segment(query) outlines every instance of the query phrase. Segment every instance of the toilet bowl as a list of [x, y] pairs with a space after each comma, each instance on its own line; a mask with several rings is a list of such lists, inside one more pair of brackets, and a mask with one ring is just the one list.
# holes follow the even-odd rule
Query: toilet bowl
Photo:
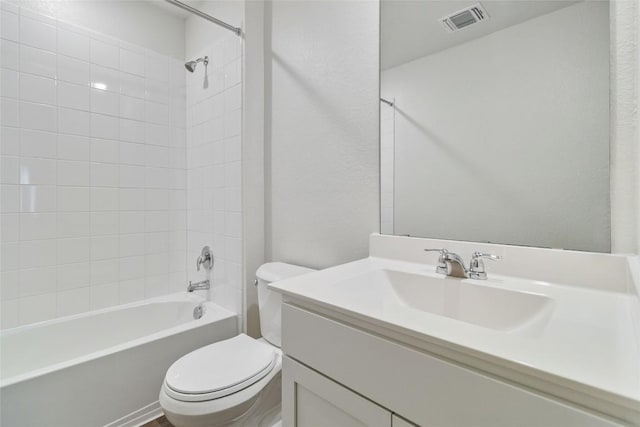
[[281, 377], [282, 353], [280, 349], [281, 341], [281, 295], [267, 289], [268, 283], [314, 271], [310, 269], [282, 263], [267, 263], [256, 271], [262, 339], [254, 339], [244, 334], [200, 348], [178, 359], [168, 370], [159, 395], [159, 402], [168, 420], [176, 427], [211, 427], [234, 426], [277, 427], [280, 423]]

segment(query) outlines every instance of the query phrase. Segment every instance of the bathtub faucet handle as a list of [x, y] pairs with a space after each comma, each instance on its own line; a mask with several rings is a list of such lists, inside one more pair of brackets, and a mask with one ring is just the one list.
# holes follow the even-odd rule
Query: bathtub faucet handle
[[197, 258], [196, 267], [199, 272], [201, 264], [207, 270], [211, 270], [214, 264], [214, 259], [213, 254], [209, 246], [205, 246], [202, 248], [201, 255]]

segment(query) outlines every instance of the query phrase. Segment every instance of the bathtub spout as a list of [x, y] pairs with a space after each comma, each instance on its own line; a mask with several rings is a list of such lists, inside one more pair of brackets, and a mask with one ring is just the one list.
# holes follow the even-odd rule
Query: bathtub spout
[[193, 283], [189, 280], [189, 285], [187, 290], [188, 292], [192, 292], [196, 290], [206, 290], [210, 289], [210, 282], [208, 279], [199, 282]]

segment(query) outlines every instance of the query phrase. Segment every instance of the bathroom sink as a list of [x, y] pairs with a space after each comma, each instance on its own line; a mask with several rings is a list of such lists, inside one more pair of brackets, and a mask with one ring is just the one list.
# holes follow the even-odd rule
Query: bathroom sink
[[521, 326], [540, 315], [551, 310], [552, 300], [544, 295], [487, 286], [474, 281], [448, 277], [436, 277], [393, 270], [381, 269], [368, 272], [342, 281], [337, 285], [351, 296], [366, 295], [369, 302], [374, 298], [382, 301], [388, 311], [402, 309], [433, 314], [484, 327], [499, 330], [510, 330]]

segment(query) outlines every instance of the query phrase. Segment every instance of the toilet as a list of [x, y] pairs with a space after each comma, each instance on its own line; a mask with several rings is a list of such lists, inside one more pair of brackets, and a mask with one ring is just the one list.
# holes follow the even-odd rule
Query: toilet
[[315, 270], [288, 264], [275, 262], [262, 265], [256, 272], [262, 338], [254, 339], [244, 334], [200, 348], [182, 357], [172, 364], [166, 374], [159, 396], [159, 402], [166, 417], [175, 427], [248, 426], [275, 427], [280, 425], [281, 381], [282, 354], [281, 349], [281, 294], [266, 289], [269, 283], [308, 273]]

